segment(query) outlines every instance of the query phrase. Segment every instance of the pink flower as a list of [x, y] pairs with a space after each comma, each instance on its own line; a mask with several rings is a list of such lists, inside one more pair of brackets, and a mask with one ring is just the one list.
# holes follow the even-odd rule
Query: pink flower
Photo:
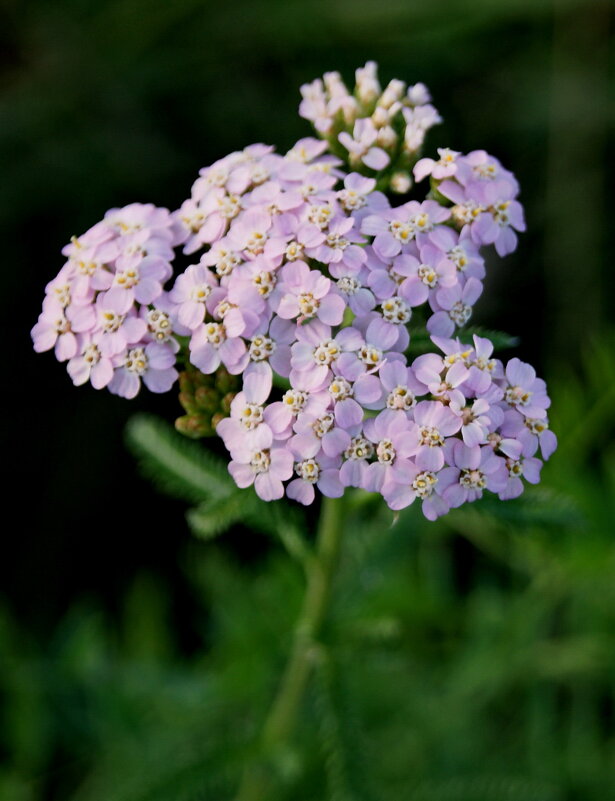
[[268, 501], [281, 498], [284, 493], [283, 481], [289, 479], [293, 472], [293, 456], [284, 446], [274, 446], [270, 429], [266, 426], [259, 426], [250, 440], [239, 443], [231, 452], [232, 459], [228, 466], [229, 472], [239, 488], [245, 488], [254, 484], [257, 495], [263, 500]]

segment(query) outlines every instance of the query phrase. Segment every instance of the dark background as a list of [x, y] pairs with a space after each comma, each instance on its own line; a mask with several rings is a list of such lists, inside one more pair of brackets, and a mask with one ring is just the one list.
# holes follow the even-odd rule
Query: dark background
[[[147, 571], [170, 597], [174, 646], [179, 655], [190, 655], [202, 645], [196, 620], [198, 613], [180, 563], [190, 538], [183, 516], [184, 504], [156, 493], [138, 474], [122, 442], [123, 424], [135, 410], [150, 410], [172, 419], [182, 411], [174, 398], [143, 395], [131, 403], [89, 388], [75, 388], [51, 354], [33, 354], [29, 334], [39, 312], [45, 285], [63, 264], [60, 250], [72, 234], [82, 233], [110, 208], [138, 200], [176, 209], [187, 195], [200, 167], [252, 142], [273, 143], [283, 152], [311, 129], [297, 114], [299, 85], [335, 68], [351, 83], [354, 69], [369, 59], [378, 61], [383, 85], [392, 77], [426, 83], [445, 122], [428, 135], [426, 155], [445, 145], [463, 151], [484, 147], [515, 172], [520, 182], [528, 229], [514, 255], [490, 263], [485, 293], [475, 311], [475, 322], [521, 336], [518, 354], [545, 376], [582, 375], [595, 347], [609, 337], [612, 312], [613, 215], [611, 205], [609, 75], [609, 19], [607, 3], [584, 0], [477, 0], [473, 2], [394, 0], [304, 0], [292, 4], [267, 0], [210, 3], [199, 0], [53, 0], [6, 1], [0, 25], [0, 215], [3, 224], [4, 352], [4, 520], [0, 566], [0, 598], [22, 636], [42, 648], [74, 605], [86, 599], [102, 607], [113, 625], [120, 625], [125, 594], [137, 576]], [[270, 548], [265, 537], [240, 529], [222, 545], [241, 562], [259, 561]], [[477, 555], [460, 546], [461, 571], [472, 571]], [[605, 421], [604, 441], [612, 437], [612, 417]]]

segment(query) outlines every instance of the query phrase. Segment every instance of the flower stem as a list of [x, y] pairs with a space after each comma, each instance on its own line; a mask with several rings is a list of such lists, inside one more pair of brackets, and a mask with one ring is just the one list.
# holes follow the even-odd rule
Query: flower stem
[[[324, 497], [322, 505], [315, 551], [306, 566], [307, 584], [302, 609], [295, 628], [292, 649], [276, 695], [264, 725], [262, 736], [262, 751], [265, 758], [271, 755], [291, 737], [302, 700], [313, 665], [313, 647], [320, 633], [330, 597], [332, 582], [338, 559], [343, 530], [343, 500]], [[264, 764], [247, 768], [235, 801], [265, 801], [271, 789], [271, 769]]]

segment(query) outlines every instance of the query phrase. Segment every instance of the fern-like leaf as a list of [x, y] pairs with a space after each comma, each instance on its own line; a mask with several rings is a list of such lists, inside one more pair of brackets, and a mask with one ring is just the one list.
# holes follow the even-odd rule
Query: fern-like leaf
[[142, 472], [164, 491], [193, 503], [201, 502], [213, 496], [219, 498], [226, 496], [235, 491], [236, 487], [223, 462], [214, 456], [197, 443], [184, 438], [165, 422], [153, 416], [147, 415], [137, 415], [130, 420], [126, 428], [125, 434], [127, 445], [136, 457]]

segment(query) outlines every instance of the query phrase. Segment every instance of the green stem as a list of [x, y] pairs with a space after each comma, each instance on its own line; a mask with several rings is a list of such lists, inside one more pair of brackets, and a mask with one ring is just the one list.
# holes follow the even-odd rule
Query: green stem
[[[292, 649], [277, 693], [265, 722], [262, 734], [262, 749], [264, 758], [268, 757], [287, 742], [293, 732], [298, 713], [313, 665], [313, 647], [320, 633], [330, 597], [333, 578], [338, 559], [343, 529], [343, 500], [323, 498], [315, 552], [306, 566], [307, 583], [303, 606], [295, 628]], [[235, 801], [265, 801], [271, 789], [271, 771], [265, 763], [247, 768]]]

